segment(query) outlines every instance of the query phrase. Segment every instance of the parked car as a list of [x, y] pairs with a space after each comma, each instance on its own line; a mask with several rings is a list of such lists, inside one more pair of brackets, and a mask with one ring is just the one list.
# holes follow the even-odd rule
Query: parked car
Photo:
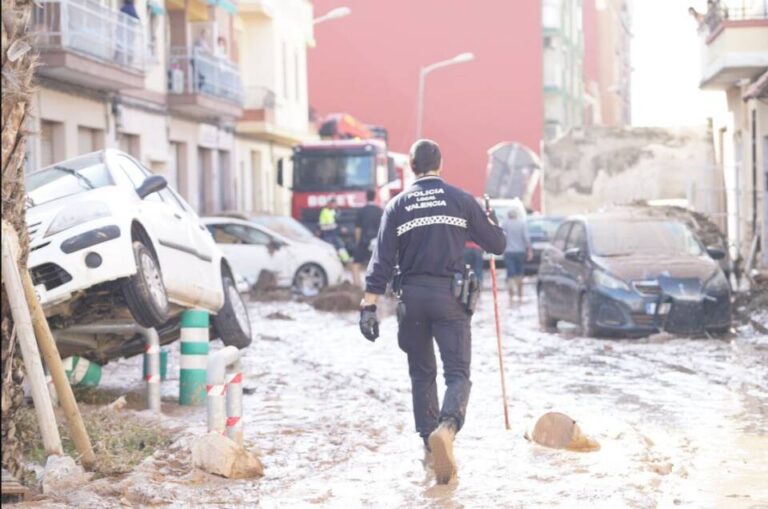
[[[311, 295], [328, 285], [339, 283], [343, 275], [343, 267], [333, 246], [317, 238], [302, 225], [289, 218], [294, 223], [269, 219], [276, 216], [259, 216], [253, 221], [231, 217], [208, 217], [203, 220], [216, 242], [232, 263], [236, 271], [240, 274], [252, 285], [256, 283], [263, 271], [274, 274], [278, 287], [293, 287], [303, 295]], [[256, 221], [269, 222], [280, 229], [281, 233], [260, 225]]]
[[727, 279], [716, 261], [724, 256], [723, 250], [715, 247], [706, 249], [685, 224], [674, 220], [637, 215], [610, 214], [578, 217], [567, 220], [558, 228], [551, 246], [543, 253], [537, 285], [539, 320], [543, 329], [551, 330], [560, 320], [579, 324], [584, 335], [593, 336], [620, 334], [631, 335], [645, 335], [663, 330], [674, 333], [695, 334], [704, 332], [723, 333], [729, 330], [731, 322], [731, 293]]
[[524, 269], [526, 275], [533, 275], [537, 274], [540, 265], [542, 252], [549, 247], [552, 239], [559, 226], [562, 222], [564, 218], [538, 215], [529, 215], [526, 219], [526, 223], [533, 253], [532, 259], [525, 262]]
[[[133, 318], [139, 325], [172, 332], [163, 336], [164, 343], [178, 337], [178, 317], [185, 308], [200, 308], [211, 312], [214, 332], [226, 344], [243, 348], [251, 343], [251, 327], [246, 307], [235, 286], [236, 278], [232, 267], [192, 209], [166, 182], [162, 176], [153, 175], [131, 156], [116, 150], [108, 149], [67, 160], [29, 173], [26, 178], [28, 209], [26, 213], [30, 239], [29, 267], [35, 290], [54, 329], [116, 319]], [[144, 348], [122, 348], [125, 338], [102, 336], [89, 343], [80, 337], [67, 342], [68, 334], [57, 334], [63, 353], [90, 353], [91, 357], [103, 362], [115, 356], [139, 353]]]

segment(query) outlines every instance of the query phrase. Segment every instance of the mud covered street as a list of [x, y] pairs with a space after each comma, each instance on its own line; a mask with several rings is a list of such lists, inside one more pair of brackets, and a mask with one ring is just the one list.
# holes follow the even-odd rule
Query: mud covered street
[[[397, 349], [395, 318], [384, 319], [382, 338], [372, 345], [359, 336], [355, 313], [321, 313], [305, 304], [282, 302], [252, 304], [251, 310], [258, 337], [245, 356], [245, 438], [261, 452], [266, 477], [253, 481], [227, 481], [188, 469], [182, 446], [159, 452], [122, 481], [84, 487], [67, 498], [93, 506], [158, 505], [162, 506], [291, 507], [621, 507], [768, 508], [768, 487], [760, 476], [768, 470], [768, 388], [768, 339], [745, 330], [731, 339], [692, 340], [660, 337], [633, 341], [584, 339], [565, 329], [553, 335], [537, 331], [535, 298], [510, 308], [503, 295], [504, 343], [512, 431], [504, 431], [490, 292], [484, 293], [480, 312], [473, 321], [473, 388], [466, 425], [456, 442], [460, 478], [447, 486], [436, 486], [429, 470], [424, 467], [421, 442], [413, 430], [408, 374], [404, 354]], [[566, 412], [602, 445], [597, 453], [552, 451], [529, 443], [522, 436], [530, 420], [547, 410]], [[179, 445], [204, 431], [204, 410], [182, 409], [171, 403], [177, 395], [178, 352], [171, 346], [170, 379], [164, 384], [165, 424], [182, 428]], [[140, 357], [107, 365], [103, 387], [140, 392]]]

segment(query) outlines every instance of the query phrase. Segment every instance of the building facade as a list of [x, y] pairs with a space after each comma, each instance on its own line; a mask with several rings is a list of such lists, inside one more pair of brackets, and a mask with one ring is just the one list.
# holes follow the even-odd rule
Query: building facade
[[746, 262], [768, 270], [768, 196], [768, 82], [768, 3], [763, 0], [747, 1], [720, 1], [711, 3], [708, 10], [697, 20], [701, 43], [701, 88], [707, 90], [723, 90], [727, 98], [728, 114], [725, 118], [713, 119], [713, 131], [718, 161], [724, 174], [728, 208], [728, 230], [734, 256], [739, 256]]
[[435, 70], [426, 77], [423, 107], [423, 135], [439, 142], [443, 150], [445, 174], [450, 181], [478, 195], [484, 191], [489, 149], [504, 141], [517, 141], [538, 151], [543, 129], [541, 26], [541, 5], [537, 2], [512, 2], [501, 0], [481, 2], [447, 2], [440, 0], [401, 0], [356, 2], [349, 4], [340, 0], [315, 0], [315, 12], [322, 13], [343, 5], [350, 5], [353, 11], [350, 17], [316, 26], [317, 47], [310, 50], [310, 105], [321, 114], [347, 112], [364, 122], [383, 126], [389, 130], [390, 149], [406, 153], [416, 136], [420, 69], [465, 52], [472, 52], [475, 60]]
[[[165, 176], [200, 214], [209, 214], [231, 209], [283, 211], [286, 198], [277, 199], [272, 164], [283, 152], [257, 140], [262, 131], [247, 124], [259, 107], [278, 117], [261, 125], [266, 129], [285, 129], [290, 135], [280, 140], [287, 146], [308, 133], [306, 97], [306, 45], [311, 39], [311, 4], [306, 0], [232, 2], [225, 0], [132, 0], [136, 15], [124, 6], [128, 0], [43, 0], [36, 5], [31, 29], [40, 58], [27, 165], [32, 169], [105, 147], [121, 148], [154, 172]], [[256, 88], [278, 91], [274, 101], [267, 92], [257, 99]], [[283, 97], [287, 79], [292, 80], [290, 97]], [[236, 128], [246, 125], [242, 138]]]

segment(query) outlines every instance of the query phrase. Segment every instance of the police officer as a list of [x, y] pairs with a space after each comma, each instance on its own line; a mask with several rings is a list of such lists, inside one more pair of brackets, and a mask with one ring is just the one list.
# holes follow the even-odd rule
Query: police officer
[[[485, 212], [471, 195], [445, 182], [440, 176], [442, 157], [439, 147], [434, 141], [423, 139], [415, 142], [410, 151], [410, 164], [418, 179], [412, 186], [388, 204], [381, 221], [376, 244], [366, 277], [366, 291], [361, 306], [360, 328], [363, 335], [373, 342], [378, 336], [379, 326], [376, 314], [377, 297], [383, 294], [397, 267], [404, 313], [399, 319], [398, 344], [407, 355], [412, 388], [413, 409], [416, 427], [426, 447], [434, 455], [434, 467], [438, 483], [445, 484], [456, 474], [456, 465], [453, 455], [453, 439], [463, 424], [471, 386], [470, 377], [471, 343], [469, 311], [455, 298], [453, 290], [456, 276], [464, 271], [463, 253], [466, 240], [471, 240], [487, 251], [496, 254], [504, 253], [506, 241], [503, 232]], [[436, 362], [432, 338], [437, 342], [443, 362], [446, 391], [440, 409], [436, 386]]]

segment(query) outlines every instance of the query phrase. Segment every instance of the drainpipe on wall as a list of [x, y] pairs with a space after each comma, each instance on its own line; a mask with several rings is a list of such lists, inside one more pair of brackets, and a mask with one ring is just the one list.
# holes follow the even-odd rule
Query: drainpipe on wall
[[751, 138], [752, 148], [751, 152], [752, 164], [752, 231], [753, 235], [758, 235], [757, 222], [758, 210], [758, 190], [757, 186], [758, 182], [757, 173], [757, 108], [751, 110]]

